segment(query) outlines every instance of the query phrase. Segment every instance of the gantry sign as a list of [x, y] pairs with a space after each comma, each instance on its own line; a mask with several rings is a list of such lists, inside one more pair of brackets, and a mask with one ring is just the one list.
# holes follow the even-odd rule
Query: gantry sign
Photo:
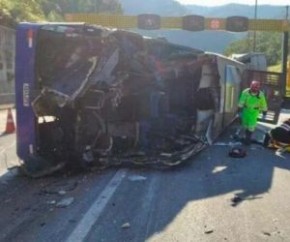
[[171, 29], [181, 29], [191, 31], [216, 30], [222, 30], [234, 32], [257, 31], [290, 32], [290, 23], [286, 20], [260, 19], [251, 19], [241, 16], [233, 16], [225, 18], [208, 18], [198, 15], [189, 15], [181, 17], [164, 17], [154, 14], [141, 14], [137, 16], [111, 15], [95, 14], [81, 13], [83, 14], [67, 14], [65, 17], [66, 21], [71, 22], [84, 22], [92, 24], [96, 24], [109, 27], [122, 28], [137, 28], [146, 30]]

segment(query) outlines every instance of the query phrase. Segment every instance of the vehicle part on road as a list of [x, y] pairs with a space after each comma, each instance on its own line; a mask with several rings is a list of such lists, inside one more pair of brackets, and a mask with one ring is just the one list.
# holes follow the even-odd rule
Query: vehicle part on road
[[244, 158], [247, 154], [245, 150], [243, 148], [239, 147], [234, 147], [229, 151], [228, 155], [231, 157], [236, 158]]
[[233, 198], [231, 200], [232, 204], [230, 205], [234, 207], [236, 206], [244, 200], [243, 198], [235, 194]]

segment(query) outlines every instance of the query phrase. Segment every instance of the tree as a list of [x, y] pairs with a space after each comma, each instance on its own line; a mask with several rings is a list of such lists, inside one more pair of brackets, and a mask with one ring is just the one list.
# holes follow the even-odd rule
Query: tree
[[230, 56], [231, 54], [238, 53], [246, 53], [252, 51], [250, 50], [251, 46], [251, 41], [248, 39], [243, 39], [233, 42], [225, 49], [224, 53], [226, 56]]
[[33, 22], [46, 20], [49, 21], [64, 21], [64, 14], [67, 13], [114, 13], [121, 14], [122, 10], [121, 5], [118, 0], [24, 0], [0, 0], [0, 20], [2, 25], [13, 27], [13, 24], [9, 22], [29, 21]]
[[121, 5], [118, 0], [43, 0], [42, 5], [46, 15], [47, 16], [52, 13], [56, 15], [62, 15], [62, 16], [66, 13], [114, 13], [121, 14], [122, 10]]
[[15, 27], [16, 23], [11, 15], [10, 11], [11, 7], [11, 2], [7, 0], [2, 0], [0, 3], [0, 25], [10, 27]]
[[[256, 52], [261, 52], [265, 54], [266, 56], [268, 65], [272, 65], [276, 64], [280, 62], [282, 57], [282, 35], [281, 33], [271, 32], [257, 32], [256, 39]], [[252, 52], [252, 39], [246, 38], [248, 39], [244, 39], [234, 42], [227, 47], [224, 53], [224, 54], [228, 56], [234, 53], [243, 53]]]

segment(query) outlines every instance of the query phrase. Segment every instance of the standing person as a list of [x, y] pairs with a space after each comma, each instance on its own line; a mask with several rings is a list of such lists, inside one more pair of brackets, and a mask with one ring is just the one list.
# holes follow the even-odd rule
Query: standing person
[[253, 80], [250, 85], [250, 88], [246, 88], [246, 89], [242, 91], [239, 101], [238, 105], [238, 109], [239, 115], [241, 119], [241, 124], [245, 131], [245, 144], [250, 146], [252, 133], [254, 132], [257, 124], [258, 117], [261, 111], [263, 114], [263, 119], [265, 119], [267, 111], [267, 104], [265, 96], [265, 94], [260, 90], [261, 86], [259, 81]]

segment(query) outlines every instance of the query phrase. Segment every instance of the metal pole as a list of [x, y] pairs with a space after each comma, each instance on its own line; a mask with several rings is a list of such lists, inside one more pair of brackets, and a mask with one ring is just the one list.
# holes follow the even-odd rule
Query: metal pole
[[[285, 96], [286, 89], [287, 75], [287, 66], [288, 54], [289, 50], [288, 46], [289, 32], [287, 31], [286, 30], [283, 34], [283, 39], [282, 56], [282, 84], [283, 92], [283, 96]], [[286, 6], [286, 16], [285, 20], [288, 21], [288, 7], [290, 6]]]
[[[253, 42], [253, 52], [257, 51], [256, 50], [256, 31], [254, 31]], [[257, 10], [258, 0], [255, 0], [254, 16], [255, 21], [257, 18]]]

